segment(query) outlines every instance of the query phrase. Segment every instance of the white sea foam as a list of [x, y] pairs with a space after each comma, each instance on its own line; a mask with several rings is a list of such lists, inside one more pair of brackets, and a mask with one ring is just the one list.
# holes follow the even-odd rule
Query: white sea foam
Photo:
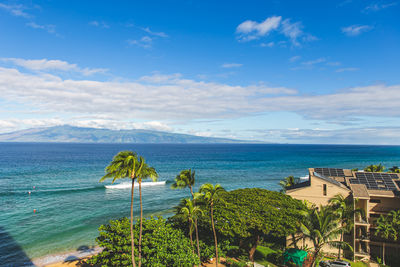
[[[124, 182], [124, 183], [108, 185], [105, 185], [105, 188], [110, 189], [130, 189], [132, 185], [131, 186], [131, 182]], [[166, 183], [166, 181], [161, 181], [157, 182], [142, 182], [142, 187], [153, 186], [158, 186], [165, 185]], [[138, 186], [138, 183], [135, 182], [135, 187]]]

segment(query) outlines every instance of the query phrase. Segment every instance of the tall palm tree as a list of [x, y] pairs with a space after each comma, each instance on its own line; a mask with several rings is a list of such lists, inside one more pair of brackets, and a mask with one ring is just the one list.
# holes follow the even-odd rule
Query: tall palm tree
[[286, 177], [279, 182], [279, 185], [282, 187], [281, 192], [286, 192], [286, 190], [287, 188], [292, 186], [298, 183], [299, 181], [299, 179], [294, 177], [295, 176], [289, 176], [287, 177]]
[[[376, 223], [377, 225], [375, 235], [378, 235], [387, 240], [391, 238], [396, 242], [397, 238], [398, 234], [393, 226], [392, 219], [391, 221], [390, 216], [385, 216], [381, 215], [378, 219]], [[383, 242], [382, 255], [383, 265], [385, 265], [385, 242]]]
[[[187, 169], [188, 170], [183, 170], [176, 176], [175, 181], [171, 186], [172, 189], [180, 189], [189, 188], [192, 197], [194, 207], [196, 204], [196, 197], [194, 193], [193, 192], [193, 187], [195, 184], [195, 170]], [[199, 259], [200, 259], [200, 250], [199, 241], [198, 228], [198, 224], [197, 222], [198, 218], [196, 217], [194, 222], [196, 238], [197, 246], [197, 251]]]
[[[187, 198], [183, 200], [184, 207], [180, 208], [180, 213], [186, 218], [189, 224], [189, 235], [192, 246], [192, 250], [193, 248], [193, 239], [192, 237], [193, 229], [194, 227], [197, 232], [197, 226], [195, 222], [200, 216], [204, 215], [203, 211], [202, 210], [199, 206], [195, 206], [194, 202], [195, 201], [188, 198]], [[198, 250], [198, 255], [200, 261], [200, 255]], [[193, 253], [194, 255], [194, 250]]]
[[[333, 198], [329, 200], [329, 203], [332, 208], [333, 212], [338, 216], [341, 228], [340, 235], [340, 242], [342, 242], [343, 240], [344, 233], [349, 233], [353, 229], [354, 223], [354, 216], [359, 215], [364, 217], [364, 210], [359, 208], [355, 209], [353, 203], [353, 199], [349, 198], [345, 198], [340, 194], [336, 194]], [[341, 252], [342, 244], [340, 243], [338, 245], [338, 258], [341, 259]], [[357, 204], [358, 199], [354, 200]]]
[[304, 220], [301, 224], [300, 228], [305, 237], [311, 240], [313, 243], [314, 248], [313, 265], [314, 267], [318, 257], [320, 256], [321, 250], [324, 245], [328, 245], [337, 247], [339, 243], [343, 246], [350, 247], [348, 248], [352, 249], [350, 245], [343, 241], [333, 241], [340, 233], [341, 229], [335, 214], [331, 210], [329, 206], [320, 206], [319, 209], [315, 208], [310, 209], [306, 212]]
[[139, 253], [138, 257], [139, 263], [138, 261], [138, 266], [141, 267], [141, 252], [142, 232], [143, 214], [142, 193], [141, 187], [142, 183], [143, 180], [146, 179], [150, 178], [154, 181], [156, 181], [158, 177], [158, 175], [156, 171], [153, 167], [151, 167], [146, 163], [144, 158], [140, 156], [139, 158], [138, 167], [136, 174], [138, 182], [139, 187], [140, 209], [140, 221], [139, 242], [138, 247]]
[[216, 261], [216, 265], [217, 267], [219, 262], [218, 251], [218, 246], [217, 239], [214, 222], [213, 211], [213, 207], [216, 200], [218, 200], [220, 193], [225, 191], [224, 189], [221, 185], [217, 184], [215, 186], [211, 184], [207, 183], [208, 184], [203, 184], [200, 188], [199, 192], [203, 194], [204, 200], [206, 200], [208, 204], [210, 207], [210, 211], [211, 221], [214, 238], [215, 244]]
[[382, 172], [386, 169], [385, 168], [381, 163], [378, 165], [370, 165], [364, 168], [364, 171], [369, 172]]
[[134, 189], [134, 182], [137, 177], [137, 171], [139, 168], [139, 162], [136, 153], [131, 151], [122, 151], [113, 157], [111, 162], [105, 169], [106, 174], [99, 180], [102, 182], [108, 178], [113, 178], [112, 183], [113, 183], [118, 179], [129, 177], [131, 180], [131, 200], [130, 215], [131, 219], [130, 221], [131, 243], [131, 258], [133, 267], [136, 267], [136, 264], [134, 256], [134, 249], [135, 249], [134, 245], [133, 222], [133, 211]]
[[389, 172], [392, 173], [400, 173], [400, 170], [398, 166], [394, 166], [390, 168], [389, 167]]

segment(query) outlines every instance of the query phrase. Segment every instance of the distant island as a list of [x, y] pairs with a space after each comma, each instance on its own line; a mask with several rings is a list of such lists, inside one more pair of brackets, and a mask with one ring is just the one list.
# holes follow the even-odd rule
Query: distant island
[[248, 141], [220, 138], [206, 137], [191, 135], [141, 129], [123, 130], [116, 130], [92, 128], [80, 127], [76, 127], [68, 125], [64, 125], [62, 126], [58, 126], [42, 128], [34, 128], [6, 133], [0, 134], [0, 142], [55, 142], [78, 143], [171, 143], [204, 143], [249, 143]]

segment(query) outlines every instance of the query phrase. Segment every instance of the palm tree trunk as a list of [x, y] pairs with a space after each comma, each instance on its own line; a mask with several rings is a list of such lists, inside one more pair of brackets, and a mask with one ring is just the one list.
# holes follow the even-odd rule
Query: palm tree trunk
[[339, 261], [341, 258], [341, 248], [343, 240], [343, 234], [344, 234], [342, 229], [341, 233], [340, 244], [339, 243], [338, 257]]
[[218, 251], [217, 238], [214, 224], [213, 213], [213, 205], [212, 201], [210, 205], [211, 209], [211, 220], [213, 232], [215, 244], [216, 260], [216, 266], [218, 267], [219, 259], [218, 255]]
[[[197, 218], [195, 221], [196, 240], [197, 242], [197, 250], [199, 261], [200, 261], [200, 254], [199, 239], [198, 233]], [[200, 267], [200, 262], [199, 264]]]
[[[196, 234], [197, 250], [199, 260], [200, 262], [200, 253], [199, 242], [198, 229], [197, 218], [196, 218], [194, 223], [195, 227]], [[195, 200], [192, 186], [190, 184], [189, 186], [190, 192], [192, 196], [194, 207], [196, 203]]]
[[140, 206], [140, 224], [139, 241], [138, 248], [139, 252], [138, 259], [139, 257], [138, 267], [141, 267], [141, 254], [142, 250], [141, 246], [142, 238], [142, 232], [143, 214], [142, 196], [141, 185], [141, 179], [138, 179], [139, 186], [139, 190]]
[[195, 256], [194, 247], [192, 235], [192, 226], [189, 220], [189, 235], [192, 249], [193, 256], [194, 254]]
[[130, 212], [131, 220], [130, 224], [131, 238], [131, 258], [133, 267], [137, 267], [136, 266], [134, 255], [134, 242], [133, 225], [133, 209], [134, 191], [134, 180], [135, 179], [131, 178], [132, 182], [131, 193], [131, 205]]
[[387, 265], [385, 263], [385, 242], [383, 242], [383, 254], [382, 259], [383, 257], [382, 261], [383, 259], [383, 265]]

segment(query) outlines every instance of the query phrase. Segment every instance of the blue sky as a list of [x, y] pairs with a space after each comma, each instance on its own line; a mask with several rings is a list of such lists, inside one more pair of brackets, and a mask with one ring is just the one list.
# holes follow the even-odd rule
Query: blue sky
[[400, 2], [394, 1], [136, 1], [0, 1], [0, 131], [5, 132], [22, 129], [64, 124], [115, 129], [141, 128], [200, 135], [288, 143], [400, 144], [400, 50]]

